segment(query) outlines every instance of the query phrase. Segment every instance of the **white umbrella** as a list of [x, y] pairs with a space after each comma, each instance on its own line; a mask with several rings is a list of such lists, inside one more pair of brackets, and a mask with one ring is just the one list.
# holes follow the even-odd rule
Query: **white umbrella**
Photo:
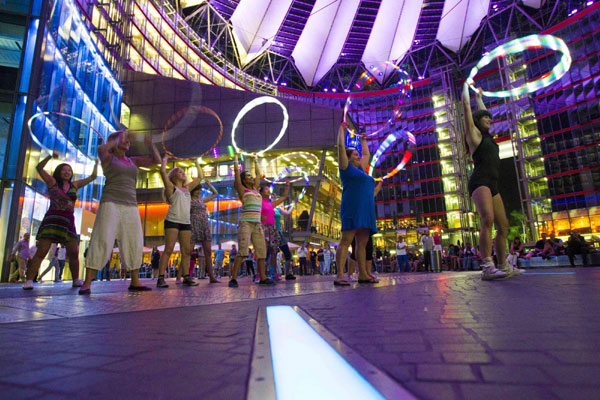
[[[228, 251], [232, 249], [232, 245], [236, 245], [237, 247], [237, 242], [232, 240], [231, 240], [221, 243], [221, 248], [224, 250], [228, 250]], [[218, 245], [214, 245], [210, 248], [213, 250], [214, 250], [218, 249]]]
[[[174, 247], [173, 251], [180, 251], [180, 247], [178, 242], [177, 242]], [[165, 245], [160, 245], [162, 246], [158, 246], [157, 249], [162, 252], [165, 248]]]

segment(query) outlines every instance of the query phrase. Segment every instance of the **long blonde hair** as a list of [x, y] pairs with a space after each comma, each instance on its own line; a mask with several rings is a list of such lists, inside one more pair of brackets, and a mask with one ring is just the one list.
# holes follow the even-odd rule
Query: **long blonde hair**
[[[182, 168], [178, 167], [174, 167], [168, 174], [168, 178], [174, 186], [175, 184], [173, 177], [178, 170], [180, 170], [184, 172]], [[169, 204], [171, 204], [166, 194], [166, 186], [163, 190], [163, 197], [165, 201]], [[184, 180], [183, 186], [185, 187], [187, 184], [187, 180]]]

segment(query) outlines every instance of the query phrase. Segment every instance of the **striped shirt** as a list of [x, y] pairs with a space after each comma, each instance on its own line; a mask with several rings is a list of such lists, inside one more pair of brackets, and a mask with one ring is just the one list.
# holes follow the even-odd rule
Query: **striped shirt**
[[245, 189], [244, 194], [242, 198], [242, 207], [239, 221], [254, 222], [261, 223], [262, 197], [257, 191]]

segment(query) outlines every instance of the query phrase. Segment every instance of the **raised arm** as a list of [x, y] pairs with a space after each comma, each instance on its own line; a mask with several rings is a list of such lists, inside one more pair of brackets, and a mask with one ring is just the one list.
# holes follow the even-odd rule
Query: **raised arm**
[[273, 207], [276, 207], [281, 204], [288, 198], [289, 194], [289, 181], [284, 190], [284, 191], [283, 195], [272, 202]]
[[97, 153], [100, 160], [103, 166], [109, 164], [112, 158], [112, 150], [116, 147], [117, 141], [117, 136], [109, 139], [102, 145], [98, 146]]
[[239, 169], [239, 160], [238, 153], [235, 153], [234, 160], [234, 186], [236, 190], [238, 193], [240, 199], [242, 199], [245, 191], [245, 188], [243, 184], [242, 185], [241, 177]]
[[361, 147], [362, 151], [361, 166], [364, 172], [365, 171], [366, 171], [370, 161], [370, 152], [368, 146], [367, 141], [365, 136], [361, 136]]
[[58, 158], [58, 154], [55, 152], [53, 152], [52, 155], [48, 155], [47, 157], [40, 161], [36, 167], [36, 169], [38, 173], [49, 188], [54, 186], [56, 183], [56, 179], [55, 181], [54, 177], [44, 170], [45, 167], [51, 158]]
[[207, 185], [209, 186], [212, 192], [211, 194], [207, 196], [202, 199], [205, 203], [210, 201], [215, 198], [218, 194], [218, 192], [214, 186], [207, 180], [206, 181]]
[[73, 186], [74, 185], [76, 189], [78, 189], [92, 182], [97, 178], [98, 161], [96, 158], [93, 170], [91, 175], [86, 178], [79, 180], [73, 182]]
[[465, 116], [465, 127], [466, 131], [465, 134], [467, 143], [470, 151], [474, 151], [477, 147], [481, 141], [481, 134], [474, 124], [470, 102], [469, 85], [466, 80], [463, 86], [463, 94], [462, 98]]
[[200, 165], [196, 159], [195, 161], [195, 165], [197, 169], [198, 173], [198, 177], [188, 184], [187, 187], [190, 192], [196, 188], [197, 186], [201, 184], [204, 179], [204, 174], [202, 169]]
[[287, 216], [291, 215], [292, 214], [292, 210], [286, 210], [285, 208], [281, 207], [279, 207], [279, 210], [282, 215]]
[[343, 124], [341, 124], [338, 130], [338, 165], [341, 170], [346, 170], [348, 166], [348, 158], [346, 153], [345, 140], [345, 136], [346, 130]]
[[377, 195], [381, 189], [382, 188], [383, 180], [380, 180], [375, 187], [374, 192], [374, 196], [378, 196]]
[[257, 156], [256, 155], [253, 159], [255, 174], [254, 185], [254, 189], [259, 191], [261, 182], [262, 176]]
[[478, 88], [478, 89], [476, 93], [476, 100], [478, 108], [478, 110], [483, 110], [487, 111], [487, 109], [483, 102], [482, 97], [483, 92], [481, 88]]
[[169, 178], [168, 177], [166, 170], [166, 165], [168, 160], [167, 157], [164, 157], [161, 164], [160, 169], [160, 173], [164, 186], [166, 190], [166, 194], [167, 198], [171, 196], [173, 193], [175, 189], [173, 184]]
[[132, 162], [139, 167], [150, 167], [161, 162], [160, 154], [152, 142], [152, 138], [151, 135], [145, 135], [144, 141], [151, 155], [152, 156], [139, 156], [131, 157]]

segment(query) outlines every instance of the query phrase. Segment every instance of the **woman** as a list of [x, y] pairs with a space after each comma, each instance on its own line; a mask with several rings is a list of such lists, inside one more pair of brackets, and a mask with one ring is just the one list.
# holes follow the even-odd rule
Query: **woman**
[[[374, 196], [375, 188], [375, 180], [364, 172], [368, 164], [370, 156], [365, 136], [361, 137], [362, 156], [354, 149], [345, 149], [345, 138], [346, 128], [341, 124], [338, 131], [338, 163], [343, 189], [341, 205], [342, 233], [336, 256], [337, 260], [345, 260], [348, 253], [348, 248], [356, 236], [357, 249], [356, 249], [359, 271], [358, 283], [377, 283], [368, 274], [366, 268], [366, 255], [365, 250], [370, 234], [377, 233], [375, 214]], [[344, 268], [340, 265], [337, 272], [337, 278], [333, 283], [337, 286], [348, 286], [349, 282], [344, 279]]]
[[521, 241], [520, 236], [515, 236], [511, 244], [510, 249], [510, 253], [507, 257], [507, 262], [511, 265], [513, 269], [517, 269], [518, 259], [519, 258], [524, 256], [524, 245]]
[[[117, 131], [108, 136], [106, 143], [98, 147], [98, 153], [103, 170], [106, 179], [91, 236], [86, 263], [86, 277], [79, 294], [86, 295], [91, 293], [91, 283], [96, 274], [106, 263], [111, 253], [116, 239], [119, 244], [122, 265], [131, 271], [131, 282], [128, 291], [148, 291], [152, 289], [139, 284], [139, 269], [142, 263], [143, 255], [143, 236], [140, 217], [137, 206], [136, 191], [136, 184], [138, 167], [149, 167], [161, 161], [154, 148], [154, 157], [133, 157], [129, 158], [126, 154], [130, 147], [128, 131]], [[146, 140], [147, 147], [152, 147], [151, 137], [147, 135]]]
[[83, 282], [79, 278], [79, 239], [74, 222], [74, 209], [77, 198], [77, 190], [95, 180], [97, 176], [97, 160], [90, 176], [81, 180], [72, 181], [73, 171], [69, 164], [63, 163], [57, 166], [51, 175], [43, 169], [51, 158], [58, 158], [58, 153], [53, 153], [42, 160], [35, 168], [38, 172], [47, 186], [50, 199], [50, 206], [38, 230], [36, 239], [39, 243], [35, 254], [28, 264], [27, 269], [27, 277], [23, 287], [24, 290], [32, 290], [34, 278], [38, 273], [41, 264], [53, 243], [59, 243], [65, 248], [73, 281], [72, 287], [81, 287]]
[[[252, 276], [252, 281], [254, 281], [256, 276], [256, 273], [254, 267], [254, 255], [251, 248], [249, 251], [248, 255], [245, 260], [246, 268], [246, 275], [250, 276], [251, 274]], [[234, 260], [234, 265], [235, 263], [235, 258]]]
[[212, 237], [206, 203], [214, 199], [218, 193], [214, 186], [205, 178], [201, 167], [196, 161], [196, 167], [198, 171], [198, 179], [205, 181], [211, 189], [212, 193], [205, 197], [201, 197], [202, 189], [201, 184], [191, 190], [191, 216], [190, 214], [192, 232], [191, 237], [192, 247], [196, 244], [201, 244], [203, 253], [208, 266], [207, 271], [210, 279], [210, 283], [219, 283], [214, 274], [211, 262], [212, 258], [211, 253], [211, 247]]
[[[474, 161], [474, 169], [468, 183], [469, 193], [473, 200], [481, 220], [481, 228], [479, 242], [482, 255], [482, 280], [494, 280], [518, 274], [506, 261], [506, 238], [509, 224], [505, 212], [503, 201], [499, 193], [498, 184], [500, 169], [499, 147], [489, 133], [491, 121], [491, 115], [483, 105], [481, 88], [477, 91], [476, 98], [479, 110], [472, 114], [470, 103], [469, 84], [465, 81], [463, 89], [463, 105], [465, 110], [466, 126], [465, 138], [469, 152]], [[497, 232], [496, 241], [496, 249], [497, 259], [500, 269], [496, 269], [492, 256], [492, 228], [495, 224]]]
[[160, 260], [160, 253], [158, 250], [156, 244], [152, 249], [151, 258], [152, 274], [152, 278], [153, 280], [157, 278], [158, 276]]
[[284, 272], [286, 280], [295, 280], [296, 278], [293, 274], [293, 270], [291, 269], [291, 265], [292, 255], [288, 245], [288, 243], [283, 233], [281, 221], [282, 215], [287, 216], [291, 215], [291, 211], [289, 211], [281, 207], [275, 207], [275, 222], [276, 228], [278, 232], [280, 241], [279, 249], [282, 251], [284, 259]]
[[261, 222], [263, 227], [266, 247], [269, 261], [273, 274], [275, 280], [281, 280], [276, 271], [276, 260], [278, 251], [280, 244], [280, 236], [276, 226], [275, 215], [275, 207], [283, 203], [287, 199], [290, 187], [286, 186], [283, 196], [275, 200], [271, 201], [271, 192], [269, 186], [263, 186], [260, 190], [260, 194], [262, 198], [261, 213]]
[[239, 172], [238, 157], [236, 152], [234, 163], [234, 169], [235, 175], [234, 186], [238, 194], [242, 204], [238, 227], [238, 241], [239, 249], [231, 273], [231, 279], [228, 285], [230, 287], [239, 287], [236, 278], [243, 260], [247, 257], [250, 241], [254, 247], [258, 266], [258, 271], [260, 278], [259, 284], [264, 285], [271, 285], [275, 283], [271, 280], [266, 278], [265, 271], [265, 262], [266, 254], [264, 230], [261, 221], [262, 197], [259, 192], [261, 174], [256, 159], [254, 162], [256, 177], [254, 179], [248, 171]]
[[164, 186], [164, 196], [167, 201], [169, 208], [164, 222], [165, 242], [165, 248], [161, 257], [159, 267], [159, 274], [157, 282], [157, 288], [167, 288], [168, 284], [165, 281], [165, 271], [177, 241], [179, 241], [181, 257], [179, 265], [179, 274], [183, 274], [183, 286], [198, 286], [198, 283], [191, 278], [189, 274], [190, 261], [191, 225], [190, 215], [191, 203], [191, 198], [190, 191], [199, 186], [203, 177], [199, 174], [198, 178], [187, 184], [187, 178], [183, 169], [178, 167], [174, 168], [167, 174], [166, 169], [167, 157], [164, 157], [161, 164], [160, 173]]

